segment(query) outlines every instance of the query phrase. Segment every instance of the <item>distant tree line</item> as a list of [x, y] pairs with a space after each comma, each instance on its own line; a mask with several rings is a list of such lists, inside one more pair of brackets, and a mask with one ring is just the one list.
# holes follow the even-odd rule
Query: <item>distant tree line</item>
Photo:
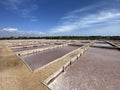
[[0, 40], [9, 40], [22, 39], [67, 39], [67, 40], [71, 39], [75, 40], [73, 39], [80, 40], [120, 40], [120, 36], [46, 36], [44, 37], [1, 37]]

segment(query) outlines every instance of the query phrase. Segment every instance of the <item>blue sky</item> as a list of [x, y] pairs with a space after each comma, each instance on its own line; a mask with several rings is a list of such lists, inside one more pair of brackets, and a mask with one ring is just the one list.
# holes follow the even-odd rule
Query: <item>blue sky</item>
[[69, 36], [74, 35], [81, 36], [100, 35], [104, 35], [102, 36], [109, 35], [113, 36], [115, 35], [119, 35], [120, 37], [120, 0], [0, 0], [0, 37], [17, 36], [57, 36], [62, 35]]

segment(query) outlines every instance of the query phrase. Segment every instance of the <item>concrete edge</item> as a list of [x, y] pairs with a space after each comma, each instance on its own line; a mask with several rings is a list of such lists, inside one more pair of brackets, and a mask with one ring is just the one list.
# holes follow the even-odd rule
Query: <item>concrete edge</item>
[[79, 53], [81, 57], [81, 55], [85, 52], [82, 51], [86, 51], [86, 50], [88, 47], [90, 43], [90, 47], [95, 41], [94, 39], [94, 41], [83, 46], [79, 48], [74, 50], [71, 52], [70, 52], [59, 58], [57, 58], [57, 59], [52, 61], [47, 64], [46, 64], [39, 68], [34, 70], [34, 72], [40, 71], [41, 70], [51, 64], [57, 62], [62, 59], [63, 59], [69, 55], [73, 53], [77, 50], [77, 51], [80, 50], [81, 50], [81, 53]]
[[[74, 53], [76, 50], [76, 49], [72, 51], [73, 52], [68, 53], [61, 57], [54, 60], [43, 66], [33, 71], [36, 72], [43, 69], [44, 68], [53, 63], [60, 61], [60, 60], [65, 58], [66, 57], [70, 54]], [[82, 47], [78, 48], [79, 49], [84, 50], [80, 48]]]
[[18, 52], [15, 53], [19, 56], [32, 54], [44, 51], [49, 50], [56, 48], [58, 48], [63, 47], [69, 45], [67, 44], [62, 44], [64, 45], [59, 45], [47, 47], [45, 48], [41, 48], [30, 50], [29, 50]]
[[113, 46], [114, 46], [120, 50], [120, 46], [117, 45], [110, 41], [104, 41], [107, 43]]
[[20, 57], [20, 61], [27, 67], [27, 70], [28, 68], [30, 72], [33, 72], [32, 68], [23, 60], [20, 56], [16, 55], [19, 59]]
[[52, 90], [48, 87], [49, 86], [44, 83], [44, 82], [40, 82], [45, 86], [46, 86], [48, 90]]
[[[46, 85], [47, 85], [48, 88], [48, 86], [51, 82], [52, 81], [56, 78], [63, 72], [66, 71], [64, 70], [79, 58], [77, 57], [80, 57], [83, 53], [84, 52], [96, 41], [94, 41], [90, 43], [85, 45], [82, 47], [80, 48], [85, 48], [83, 50], [71, 59], [69, 60], [71, 61], [69, 61], [64, 65], [57, 71], [51, 75], [46, 79], [42, 82]], [[50, 88], [50, 90], [51, 90], [51, 89]]]
[[[34, 47], [36, 45], [30, 45], [28, 46], [8, 46], [13, 49], [15, 48], [20, 49], [18, 48], [23, 48], [27, 47], [25, 48]], [[43, 46], [48, 45], [50, 44], [41, 44], [37, 46]]]
[[99, 46], [92, 46], [90, 47], [101, 48], [112, 49], [117, 49], [117, 47], [111, 47]]

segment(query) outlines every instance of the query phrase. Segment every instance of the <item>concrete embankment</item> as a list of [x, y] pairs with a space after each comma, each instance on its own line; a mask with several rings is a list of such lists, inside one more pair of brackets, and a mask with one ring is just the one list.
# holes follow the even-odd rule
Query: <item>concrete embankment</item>
[[120, 50], [120, 46], [119, 46], [116, 44], [110, 41], [104, 41], [106, 42], [113, 46], [114, 46]]
[[56, 48], [42, 52], [37, 53], [32, 55], [24, 56], [21, 57], [24, 62], [28, 65], [29, 65], [32, 70], [34, 71], [39, 68], [40, 68], [45, 65], [48, 64], [48, 63], [53, 61], [57, 59], [58, 58], [59, 58], [72, 51], [80, 47], [76, 46], [63, 46], [65, 47], [57, 48]]
[[57, 45], [44, 48], [40, 48], [36, 49], [23, 51], [15, 53], [19, 56], [24, 55], [26, 55], [33, 54], [39, 52], [46, 51], [44, 50], [49, 50], [54, 48], [58, 48], [63, 47], [68, 45], [66, 44], [62, 44], [64, 45]]
[[[119, 84], [120, 82], [120, 54], [119, 50], [115, 49], [96, 48], [91, 47], [79, 58], [79, 60], [73, 64], [68, 68], [66, 70], [62, 70], [65, 72], [63, 73], [62, 73], [50, 83], [48, 85], [49, 88], [53, 90], [119, 90], [120, 86]], [[56, 75], [58, 72], [55, 74]], [[53, 76], [54, 78], [54, 75]]]
[[[65, 71], [68, 66], [69, 66], [77, 60], [78, 60], [79, 57], [92, 45], [95, 41], [92, 41], [92, 42], [85, 45], [81, 47], [76, 50], [75, 50], [70, 53], [69, 53], [62, 57], [50, 63], [52, 63], [60, 60], [67, 59], [68, 59], [69, 56], [69, 59], [67, 63], [62, 66], [59, 70], [54, 73], [42, 82], [45, 86], [48, 86], [49, 83], [50, 85], [51, 81], [52, 81], [63, 72]], [[50, 87], [48, 87], [48, 88], [49, 88]]]

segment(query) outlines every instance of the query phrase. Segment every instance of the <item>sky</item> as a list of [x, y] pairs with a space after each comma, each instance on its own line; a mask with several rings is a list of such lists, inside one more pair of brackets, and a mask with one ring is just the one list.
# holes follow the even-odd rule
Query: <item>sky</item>
[[0, 0], [0, 37], [23, 36], [94, 36], [98, 35], [103, 36], [120, 36], [120, 0]]

